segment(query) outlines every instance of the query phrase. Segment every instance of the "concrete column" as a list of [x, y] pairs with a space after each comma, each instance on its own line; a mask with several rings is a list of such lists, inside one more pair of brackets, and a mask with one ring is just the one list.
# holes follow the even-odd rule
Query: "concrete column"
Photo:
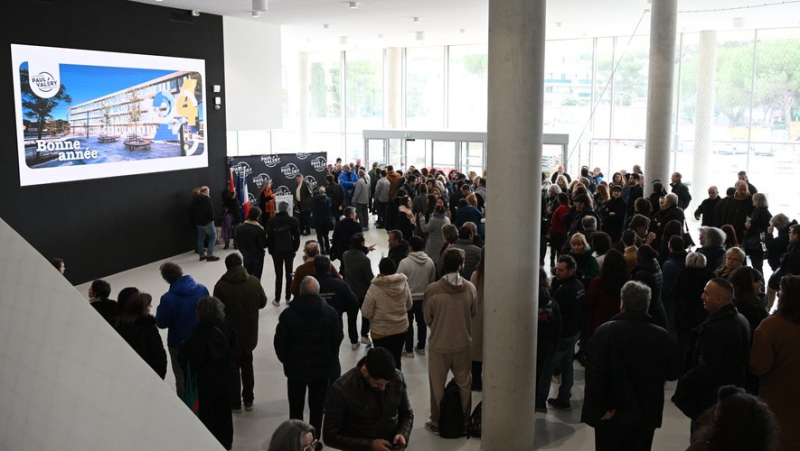
[[385, 82], [384, 87], [385, 111], [385, 126], [389, 129], [397, 129], [403, 127], [403, 79], [402, 48], [386, 48], [384, 78]]
[[[546, 0], [489, 0], [488, 136], [487, 173], [491, 180], [487, 203], [487, 234], [485, 286], [487, 301], [485, 308], [482, 449], [489, 451], [532, 449], [534, 435], [536, 354], [537, 333], [540, 209], [539, 183], [542, 161]], [[520, 180], [535, 182], [527, 185], [527, 195], [519, 196]]]
[[[643, 169], [648, 187], [653, 180], [658, 179], [668, 185], [670, 178], [670, 155], [672, 130], [675, 51], [677, 18], [677, 0], [652, 0], [651, 23], [646, 139], [645, 164]], [[646, 194], [650, 194], [648, 188]]]
[[[697, 205], [707, 197], [709, 161], [711, 150], [714, 109], [715, 70], [716, 31], [701, 31], [699, 41], [699, 62], [697, 80], [695, 131], [693, 165], [692, 190], [693, 203]], [[725, 187], [718, 187], [724, 197]]]
[[310, 69], [308, 53], [302, 51], [298, 56], [298, 101], [297, 105], [299, 130], [300, 136], [300, 148], [304, 152], [309, 151], [308, 147], [308, 120], [310, 112], [309, 107], [310, 77]]

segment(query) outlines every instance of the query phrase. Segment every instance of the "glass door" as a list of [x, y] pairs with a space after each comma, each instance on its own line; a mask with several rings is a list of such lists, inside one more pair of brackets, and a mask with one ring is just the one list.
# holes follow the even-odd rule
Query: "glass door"
[[457, 152], [457, 143], [452, 141], [432, 141], [433, 153], [433, 167], [446, 173], [453, 169], [457, 169], [457, 164], [456, 160]]

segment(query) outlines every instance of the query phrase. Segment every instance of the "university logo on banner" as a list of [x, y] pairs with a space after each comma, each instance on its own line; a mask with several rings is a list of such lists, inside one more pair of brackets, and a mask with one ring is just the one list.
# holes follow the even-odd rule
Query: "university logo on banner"
[[251, 205], [255, 206], [258, 205], [255, 197], [252, 193], [248, 193], [248, 201]]
[[311, 162], [312, 167], [318, 172], [324, 172], [327, 168], [327, 160], [323, 157], [318, 157], [314, 159]]
[[281, 158], [277, 155], [273, 154], [271, 155], [267, 155], [261, 156], [261, 160], [266, 166], [267, 167], [271, 168], [276, 166], [280, 164], [281, 162]]
[[310, 154], [308, 153], [296, 153], [296, 158], [298, 158], [300, 160], [304, 160], [309, 157]]
[[308, 183], [312, 191], [316, 189], [318, 185], [318, 183], [316, 179], [312, 176], [309, 176], [305, 177], [306, 182]]
[[253, 177], [253, 181], [258, 188], [261, 189], [266, 183], [271, 182], [271, 180], [270, 176], [264, 173], [261, 173]]
[[231, 168], [236, 176], [243, 177], [251, 175], [253, 171], [249, 164], [245, 162], [240, 162], [235, 165], [231, 166]]
[[298, 175], [300, 172], [298, 166], [293, 163], [290, 163], [285, 166], [281, 167], [281, 171], [284, 175], [286, 178], [291, 179]]
[[281, 196], [290, 196], [292, 195], [292, 191], [287, 187], [283, 185], [281, 185], [276, 189], [274, 190], [274, 194], [276, 197]]

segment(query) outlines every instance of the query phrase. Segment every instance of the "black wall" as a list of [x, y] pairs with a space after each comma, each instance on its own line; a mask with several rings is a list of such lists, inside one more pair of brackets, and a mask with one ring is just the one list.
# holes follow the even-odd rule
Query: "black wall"
[[[210, 186], [215, 205], [219, 211], [219, 195], [226, 181], [226, 127], [224, 110], [214, 111], [212, 85], [224, 85], [222, 17], [205, 14], [195, 18], [185, 11], [120, 0], [9, 0], [0, 19], [0, 216], [46, 257], [61, 257], [66, 260], [68, 280], [77, 284], [161, 259], [192, 249], [197, 236], [186, 215], [192, 188], [205, 184]], [[20, 187], [19, 178], [10, 47], [11, 43], [201, 59], [206, 61], [206, 99], [209, 168], [43, 185]]]

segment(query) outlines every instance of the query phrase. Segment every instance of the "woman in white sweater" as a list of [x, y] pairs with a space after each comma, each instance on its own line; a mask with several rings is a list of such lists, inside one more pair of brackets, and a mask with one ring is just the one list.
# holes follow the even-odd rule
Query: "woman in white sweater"
[[383, 258], [379, 264], [380, 274], [372, 281], [366, 294], [361, 311], [363, 316], [370, 320], [371, 337], [375, 347], [383, 347], [389, 350], [395, 358], [397, 370], [401, 370], [401, 355], [408, 328], [408, 312], [413, 305], [410, 289], [405, 275], [396, 273], [395, 263], [390, 258]]

